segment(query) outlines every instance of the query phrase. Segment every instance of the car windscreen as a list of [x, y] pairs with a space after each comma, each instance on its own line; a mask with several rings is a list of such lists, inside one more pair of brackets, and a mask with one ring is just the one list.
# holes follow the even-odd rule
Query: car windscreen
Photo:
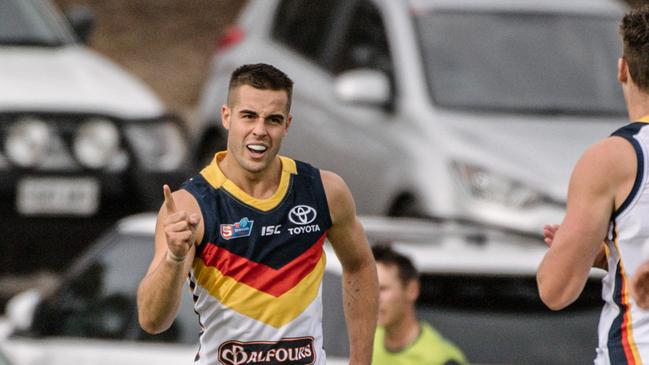
[[74, 41], [69, 31], [53, 9], [49, 7], [47, 2], [30, 0], [0, 0], [0, 45], [52, 46], [56, 46]]
[[415, 19], [430, 91], [435, 103], [443, 107], [511, 112], [561, 114], [625, 114], [625, 108], [621, 90], [616, 78], [616, 63], [621, 54], [621, 42], [617, 33], [619, 18], [606, 16], [531, 12], [461, 11], [441, 11], [417, 13]]
[[59, 290], [40, 305], [37, 311], [32, 334], [38, 337], [56, 336], [170, 342], [193, 344], [198, 342], [199, 328], [197, 317], [192, 309], [192, 301], [187, 287], [177, 319], [168, 331], [154, 337], [143, 332], [138, 325], [136, 305], [136, 293], [140, 281], [145, 274], [153, 254], [153, 235], [118, 234], [114, 233], [105, 237], [78, 261], [67, 274]]

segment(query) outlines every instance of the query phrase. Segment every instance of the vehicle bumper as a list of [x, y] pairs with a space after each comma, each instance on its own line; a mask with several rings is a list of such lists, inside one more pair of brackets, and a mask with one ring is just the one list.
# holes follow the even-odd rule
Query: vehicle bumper
[[[3, 213], [0, 223], [0, 231], [2, 235], [0, 249], [0, 275], [8, 273], [24, 273], [42, 270], [60, 271], [104, 230], [121, 217], [142, 211], [157, 210], [162, 202], [162, 184], [169, 184], [172, 189], [178, 188], [189, 175], [189, 171], [175, 171], [171, 173], [153, 173], [137, 171], [116, 174], [104, 173], [70, 174], [20, 173], [15, 172], [3, 173], [0, 182], [0, 208]], [[62, 207], [60, 212], [26, 212], [20, 209], [18, 199], [25, 199], [26, 193], [18, 193], [19, 188], [26, 181], [52, 181], [72, 184], [76, 181], [91, 182], [96, 186], [97, 192], [94, 196], [96, 206], [91, 213], [79, 213]], [[37, 202], [31, 202], [30, 207], [38, 206]], [[75, 187], [65, 187], [73, 192]]]

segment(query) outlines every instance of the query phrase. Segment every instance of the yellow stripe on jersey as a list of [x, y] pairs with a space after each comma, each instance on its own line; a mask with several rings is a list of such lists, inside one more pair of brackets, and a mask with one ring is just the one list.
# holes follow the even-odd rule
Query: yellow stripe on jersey
[[276, 328], [279, 328], [297, 318], [317, 297], [323, 277], [326, 260], [324, 252], [318, 263], [311, 272], [294, 287], [278, 297], [265, 293], [238, 281], [231, 277], [223, 275], [217, 268], [205, 266], [200, 258], [195, 259], [193, 263], [194, 275], [197, 283], [205, 289], [222, 304], [242, 314], [265, 323]]
[[638, 120], [640, 122], [649, 123], [649, 115], [645, 116], [644, 116]]
[[[642, 361], [639, 354], [633, 333], [633, 328], [631, 314], [630, 294], [627, 287], [630, 285], [630, 281], [625, 274], [625, 271], [621, 252], [618, 243], [618, 239], [617, 226], [615, 226], [616, 235], [615, 237], [614, 244], [619, 256], [619, 273], [621, 277], [622, 284], [621, 293], [621, 302], [625, 305], [626, 309], [623, 315], [622, 327], [622, 344], [625, 348], [625, 352], [630, 349], [632, 359], [627, 358], [627, 361], [632, 360], [634, 365], [642, 365]], [[625, 339], [628, 347], [625, 346]]]
[[218, 165], [218, 161], [222, 160], [226, 156], [227, 151], [221, 151], [216, 154], [211, 164], [207, 166], [200, 173], [215, 189], [222, 188], [227, 191], [238, 199], [246, 204], [262, 211], [269, 211], [275, 208], [282, 200], [288, 191], [290, 180], [290, 176], [297, 173], [297, 169], [295, 161], [289, 158], [283, 156], [279, 156], [282, 167], [282, 171], [278, 188], [270, 198], [266, 199], [258, 199], [249, 195], [238, 187], [223, 174]]

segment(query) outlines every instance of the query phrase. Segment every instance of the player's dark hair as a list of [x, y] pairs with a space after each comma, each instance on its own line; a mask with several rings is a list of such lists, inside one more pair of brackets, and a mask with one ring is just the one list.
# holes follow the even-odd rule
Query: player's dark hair
[[232, 73], [229, 84], [228, 93], [228, 103], [231, 105], [230, 97], [232, 90], [243, 85], [248, 85], [258, 89], [267, 90], [282, 90], [286, 92], [288, 97], [288, 109], [290, 109], [292, 94], [293, 82], [285, 73], [271, 65], [262, 63], [248, 64], [240, 66]]
[[628, 65], [631, 78], [638, 87], [645, 92], [649, 92], [649, 5], [645, 5], [630, 11], [624, 16], [620, 25], [620, 33], [622, 37], [624, 47], [623, 56]]
[[419, 275], [410, 258], [396, 251], [389, 245], [380, 244], [372, 247], [372, 251], [376, 262], [388, 266], [395, 266], [397, 269], [399, 278], [404, 286], [413, 280], [418, 280]]

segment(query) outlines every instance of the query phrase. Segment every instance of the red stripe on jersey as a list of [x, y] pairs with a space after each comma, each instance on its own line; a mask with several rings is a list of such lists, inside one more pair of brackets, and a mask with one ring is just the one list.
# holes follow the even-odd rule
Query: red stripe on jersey
[[211, 243], [207, 244], [201, 255], [204, 265], [216, 267], [221, 273], [265, 293], [278, 297], [295, 286], [312, 271], [319, 261], [323, 252], [322, 248], [326, 235], [326, 231], [309, 249], [296, 258], [279, 269], [274, 269], [267, 265], [250, 260]]

